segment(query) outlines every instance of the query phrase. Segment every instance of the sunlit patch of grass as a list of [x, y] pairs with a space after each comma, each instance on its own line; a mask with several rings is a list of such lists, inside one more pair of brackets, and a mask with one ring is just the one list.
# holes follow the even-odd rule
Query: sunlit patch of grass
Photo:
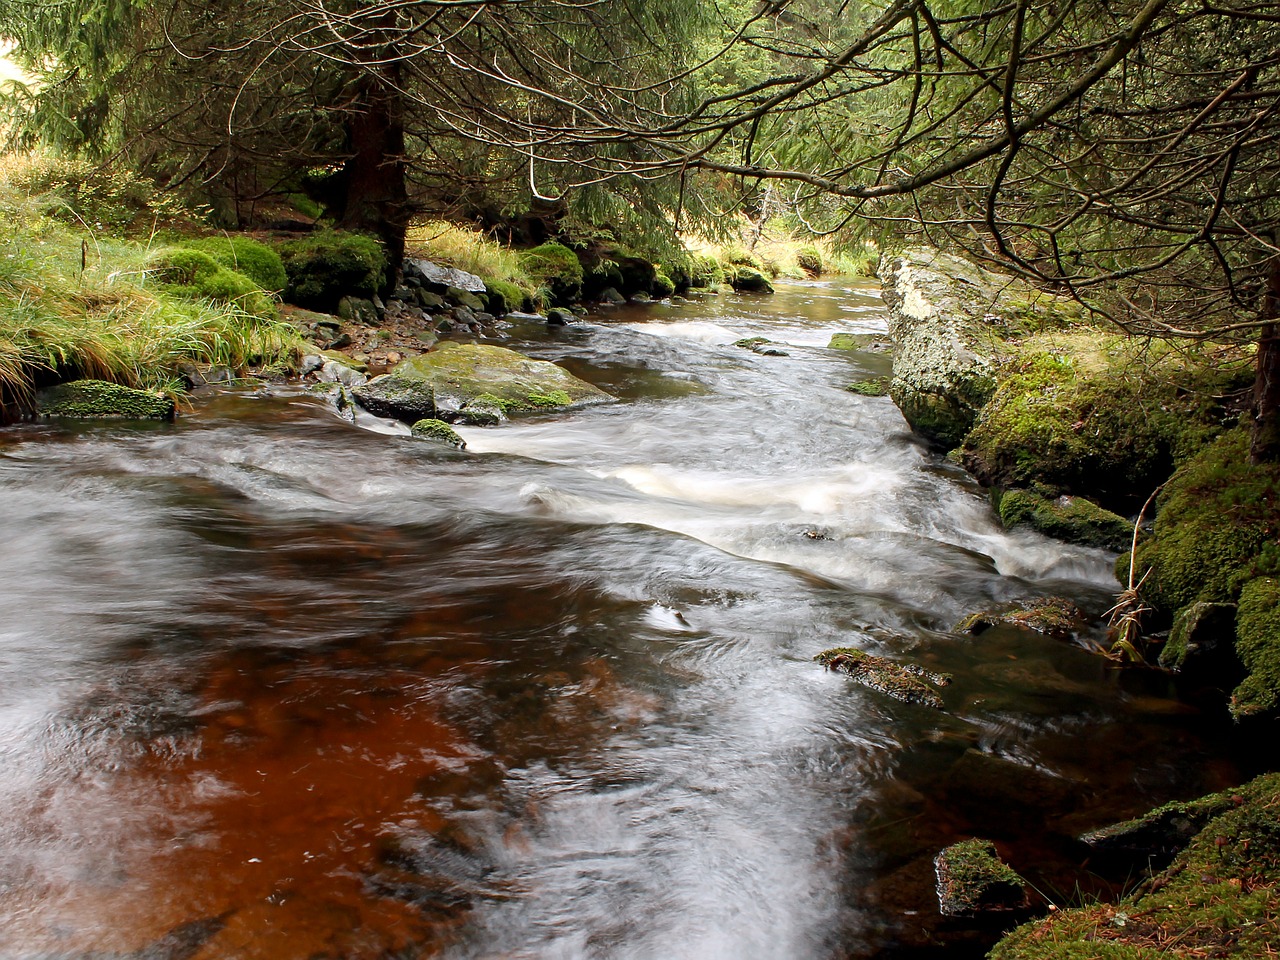
[[408, 233], [408, 247], [412, 254], [475, 274], [487, 281], [492, 280], [515, 284], [526, 296], [537, 299], [539, 287], [522, 265], [520, 252], [491, 239], [479, 230], [442, 221], [430, 221], [413, 226]]

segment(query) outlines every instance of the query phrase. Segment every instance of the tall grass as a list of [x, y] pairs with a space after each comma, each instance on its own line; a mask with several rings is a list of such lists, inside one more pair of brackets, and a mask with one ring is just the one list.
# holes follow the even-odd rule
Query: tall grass
[[[7, 157], [0, 164], [0, 216], [6, 228], [0, 238], [0, 402], [9, 408], [9, 414], [29, 407], [37, 384], [58, 379], [92, 377], [145, 388], [174, 390], [180, 366], [192, 362], [243, 368], [252, 364], [278, 362], [293, 353], [299, 338], [291, 327], [279, 321], [252, 316], [232, 304], [182, 300], [150, 285], [146, 267], [150, 243], [104, 237], [93, 224], [74, 220], [75, 226], [49, 215], [50, 211], [65, 211], [58, 198], [34, 191], [32, 184], [63, 180], [29, 169], [49, 160]], [[94, 203], [109, 204], [110, 197], [95, 197]]]
[[520, 253], [488, 237], [479, 230], [441, 221], [429, 221], [414, 226], [408, 233], [408, 247], [413, 254], [475, 274], [486, 280], [494, 280], [515, 284], [523, 293], [537, 299], [539, 292], [539, 285], [522, 266]]

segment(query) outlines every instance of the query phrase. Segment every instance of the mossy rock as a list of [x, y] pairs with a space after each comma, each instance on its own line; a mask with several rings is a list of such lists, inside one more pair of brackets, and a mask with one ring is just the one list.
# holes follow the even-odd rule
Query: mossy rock
[[670, 276], [659, 266], [656, 270], [652, 286], [651, 295], [656, 299], [664, 299], [673, 295], [677, 290], [676, 284]]
[[474, 311], [483, 311], [486, 305], [484, 300], [479, 296], [457, 287], [448, 287], [444, 296], [455, 305], [464, 306]]
[[999, 857], [993, 843], [980, 839], [970, 839], [949, 846], [939, 853], [934, 862], [940, 912], [945, 916], [960, 917], [1024, 909], [1029, 905], [1029, 891], [1025, 880]]
[[828, 649], [816, 655], [813, 659], [828, 669], [844, 673], [860, 684], [903, 702], [939, 709], [943, 708], [943, 702], [930, 684], [943, 687], [952, 681], [949, 675], [932, 673], [915, 664], [904, 664], [848, 647]]
[[995, 610], [978, 612], [964, 617], [953, 629], [953, 633], [978, 635], [995, 626], [1011, 626], [1030, 630], [1060, 639], [1069, 639], [1085, 625], [1084, 613], [1071, 601], [1057, 597], [1046, 597], [1008, 605]]
[[1164, 871], [1117, 902], [1061, 910], [1020, 927], [1004, 937], [989, 954], [990, 960], [1152, 960], [1214, 957], [1223, 960], [1245, 960], [1272, 955], [1280, 936], [1280, 799], [1280, 775], [1273, 772], [1229, 793], [1230, 804], [1217, 810]]
[[1244, 796], [1237, 790], [1228, 790], [1190, 801], [1176, 801], [1165, 804], [1141, 816], [1086, 833], [1078, 839], [1098, 853], [1132, 860], [1135, 865], [1146, 865], [1152, 861], [1162, 867], [1189, 844], [1212, 819], [1240, 805]]
[[862, 349], [867, 337], [863, 335], [848, 333], [836, 333], [831, 336], [828, 345], [828, 349], [847, 351], [854, 351]]
[[1064, 496], [1050, 498], [1029, 490], [1007, 490], [997, 496], [997, 511], [1003, 525], [1007, 528], [1025, 526], [1052, 537], [1068, 542], [1114, 550], [1122, 550], [1131, 545], [1133, 527], [1130, 521], [1097, 505], [1082, 497]]
[[278, 252], [269, 245], [245, 236], [225, 235], [202, 238], [187, 242], [185, 246], [207, 253], [224, 266], [247, 276], [264, 290], [273, 293], [282, 293], [287, 285], [287, 278], [282, 260]]
[[95, 380], [79, 380], [53, 386], [39, 392], [37, 396], [37, 415], [43, 418], [151, 420], [171, 421], [175, 418], [176, 406], [172, 397], [126, 387], [110, 382]]
[[1241, 591], [1236, 621], [1236, 652], [1248, 674], [1231, 695], [1230, 712], [1237, 720], [1247, 717], [1274, 716], [1280, 706], [1280, 579], [1265, 577], [1249, 581]]
[[852, 383], [844, 387], [848, 392], [867, 397], [884, 397], [889, 394], [890, 384], [889, 377], [874, 377]]
[[736, 291], [742, 292], [773, 293], [774, 289], [768, 278], [758, 269], [750, 266], [739, 265], [734, 267], [727, 277], [730, 286]]
[[815, 277], [822, 275], [824, 267], [822, 252], [815, 245], [807, 245], [797, 250], [795, 257], [797, 266], [808, 276]]
[[372, 298], [377, 294], [385, 281], [387, 267], [386, 256], [380, 244], [373, 238], [362, 234], [337, 231], [327, 231], [281, 244], [279, 250], [288, 280], [284, 298], [291, 302], [315, 310], [337, 312], [338, 303], [343, 297]]
[[208, 253], [188, 248], [170, 248], [156, 253], [148, 263], [148, 272], [162, 291], [171, 296], [192, 300], [204, 300], [235, 306], [247, 314], [264, 319], [274, 319], [279, 315], [275, 304], [267, 294], [249, 277], [224, 266]]
[[725, 282], [725, 271], [720, 262], [713, 256], [702, 254], [695, 254], [690, 257], [689, 264], [689, 274], [690, 286], [695, 288], [712, 289], [717, 288]]
[[390, 373], [372, 380], [357, 392], [357, 399], [371, 411], [412, 423], [422, 419], [452, 420], [475, 403], [495, 405], [505, 413], [564, 409], [613, 400], [610, 395], [552, 363], [531, 359], [508, 349], [490, 345], [446, 342], [431, 352], [401, 362]]
[[1280, 524], [1280, 464], [1250, 464], [1248, 431], [1242, 428], [1228, 432], [1182, 466], [1161, 491], [1152, 537], [1139, 544], [1136, 565], [1139, 575], [1151, 570], [1141, 591], [1143, 599], [1167, 616], [1195, 602], [1235, 603], [1244, 584], [1257, 577], [1280, 574], [1280, 544], [1276, 543]]
[[1235, 604], [1199, 602], [1180, 609], [1175, 616], [1167, 640], [1161, 649], [1158, 660], [1160, 666], [1169, 669], [1194, 673], [1198, 681], [1214, 682], [1224, 676], [1234, 675], [1233, 687], [1242, 672], [1235, 650], [1235, 625], [1237, 608]]
[[466, 449], [466, 443], [448, 423], [437, 419], [423, 419], [414, 423], [411, 428], [411, 436], [415, 438], [445, 445], [461, 450]]
[[497, 316], [501, 316], [524, 309], [526, 302], [526, 297], [523, 291], [514, 283], [501, 280], [490, 280], [485, 282], [489, 292], [486, 297], [486, 305], [489, 311]]
[[564, 245], [552, 242], [543, 244], [524, 252], [521, 256], [521, 263], [525, 270], [534, 281], [547, 289], [553, 304], [565, 305], [575, 302], [581, 297], [584, 274], [582, 265], [575, 253]]

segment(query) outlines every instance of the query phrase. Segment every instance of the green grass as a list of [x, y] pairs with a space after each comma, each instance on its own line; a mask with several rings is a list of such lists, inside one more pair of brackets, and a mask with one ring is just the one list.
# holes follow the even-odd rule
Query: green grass
[[[169, 290], [147, 269], [155, 251], [148, 239], [134, 240], [112, 237], [50, 213], [66, 210], [41, 187], [51, 178], [31, 169], [47, 163], [43, 158], [5, 158], [0, 164], [0, 218], [7, 227], [0, 239], [0, 400], [9, 418], [29, 408], [37, 384], [76, 378], [95, 378], [133, 386], [178, 392], [180, 367], [189, 362], [226, 365], [240, 370], [255, 364], [278, 363], [294, 355], [298, 339], [292, 328], [271, 316], [253, 316], [234, 300], [220, 302]], [[58, 191], [82, 194], [99, 207], [104, 222], [123, 224], [137, 197], [130, 192], [126, 210], [111, 213], [111, 196], [93, 196], [58, 179]]]

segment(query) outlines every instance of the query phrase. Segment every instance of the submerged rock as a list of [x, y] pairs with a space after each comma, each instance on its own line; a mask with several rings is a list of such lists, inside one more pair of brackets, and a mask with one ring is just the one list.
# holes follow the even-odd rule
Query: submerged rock
[[505, 348], [480, 344], [444, 343], [437, 350], [401, 362], [388, 374], [375, 378], [356, 392], [357, 399], [373, 413], [412, 423], [425, 419], [466, 420], [468, 409], [488, 419], [495, 407], [503, 413], [573, 408], [615, 399], [608, 394], [550, 362], [532, 359]]
[[889, 395], [889, 377], [873, 377], [865, 380], [855, 382], [847, 385], [845, 389], [849, 392], [868, 397], [883, 397]]
[[944, 686], [952, 682], [949, 675], [932, 673], [917, 665], [899, 663], [886, 658], [868, 654], [855, 648], [841, 647], [821, 652], [813, 658], [828, 669], [845, 673], [857, 682], [901, 701], [941, 709], [943, 705], [942, 700], [929, 684]]
[[36, 413], [43, 418], [155, 420], [172, 421], [176, 413], [176, 405], [173, 399], [162, 394], [139, 390], [100, 380], [79, 380], [58, 385], [39, 391], [36, 400]]
[[1017, 626], [1061, 639], [1071, 639], [1085, 624], [1085, 617], [1082, 611], [1072, 602], [1063, 598], [1047, 597], [1012, 604], [997, 610], [977, 612], [964, 618], [954, 627], [953, 632], [977, 635], [997, 625]]
[[940, 911], [943, 915], [955, 917], [973, 916], [980, 913], [1012, 911], [1026, 908], [1029, 903], [1029, 891], [1025, 880], [999, 857], [993, 844], [989, 840], [971, 839], [951, 845], [939, 853], [934, 862]]
[[788, 352], [784, 350], [777, 344], [764, 337], [751, 337], [735, 341], [734, 345], [764, 356], [789, 356]]

